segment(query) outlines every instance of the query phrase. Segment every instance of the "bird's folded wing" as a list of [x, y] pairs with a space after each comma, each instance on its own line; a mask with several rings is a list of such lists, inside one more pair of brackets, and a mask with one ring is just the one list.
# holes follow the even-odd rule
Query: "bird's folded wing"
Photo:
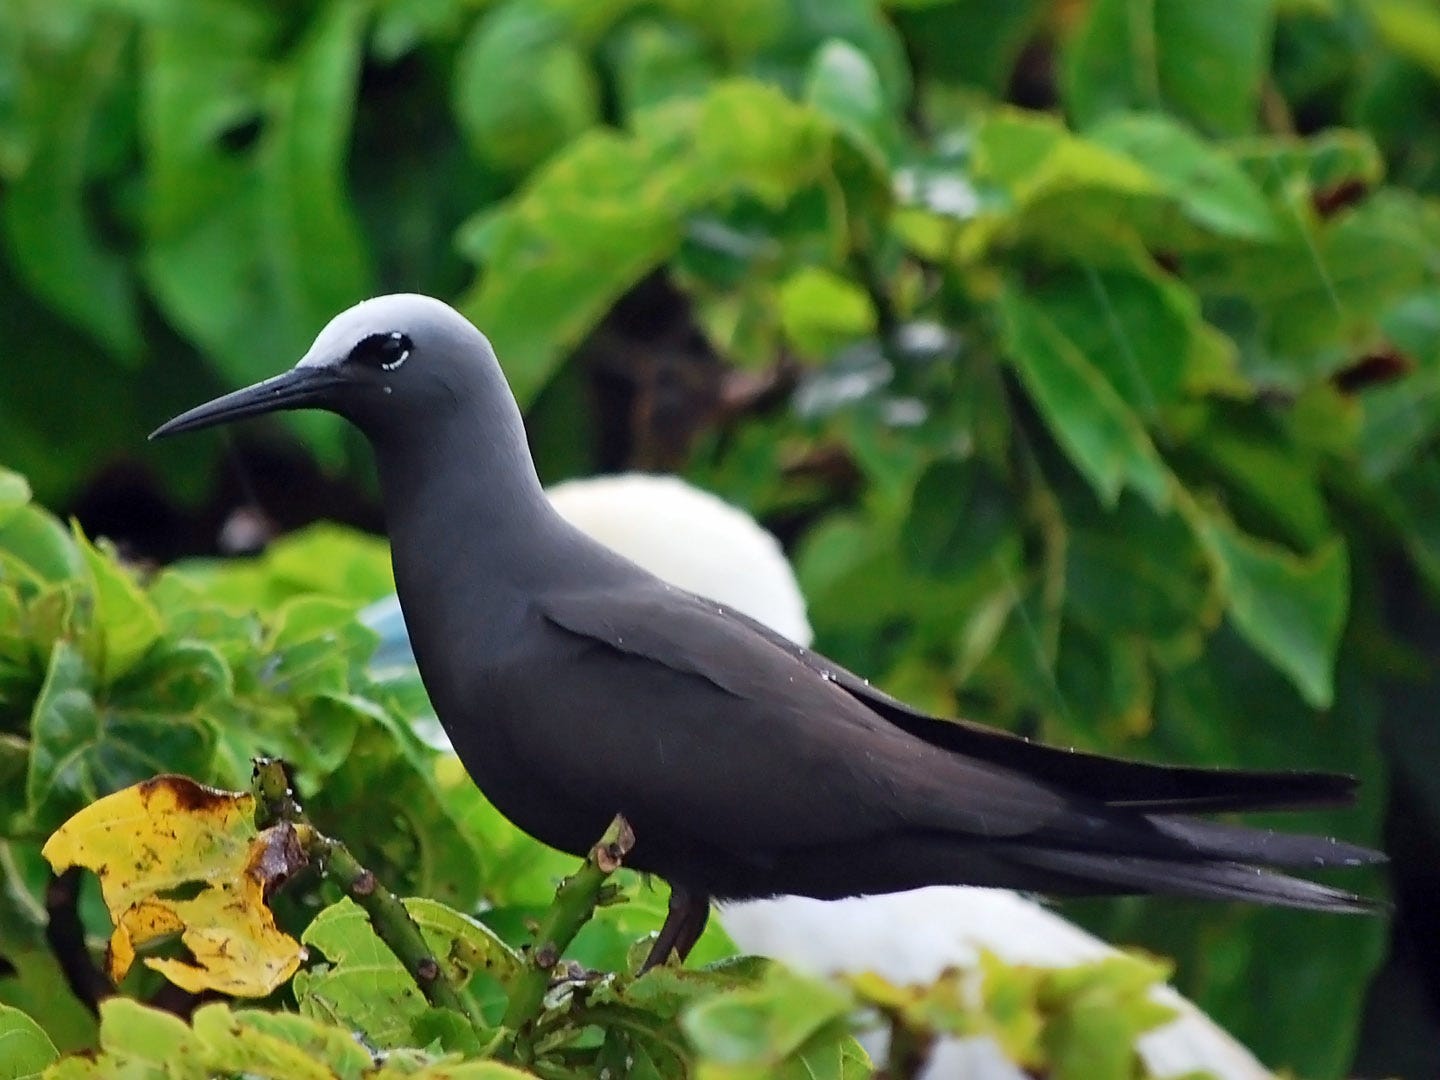
[[569, 654], [565, 682], [514, 690], [538, 698], [530, 714], [582, 716], [550, 731], [549, 722], [516, 732], [520, 753], [543, 753], [548, 769], [569, 791], [621, 801], [613, 810], [636, 817], [683, 819], [686, 829], [715, 843], [793, 847], [835, 843], [912, 829], [935, 829], [978, 836], [1019, 836], [1044, 827], [1073, 809], [1068, 799], [1017, 774], [935, 749], [877, 717], [859, 701], [737, 619], [728, 609], [658, 583], [651, 587], [547, 595], [536, 602], [542, 618], [583, 646]]
[[1145, 811], [1200, 813], [1339, 805], [1352, 803], [1358, 781], [1350, 775], [1302, 770], [1265, 771], [1168, 765], [1122, 759], [1034, 742], [1004, 730], [959, 719], [932, 716], [889, 695], [824, 656], [796, 644], [738, 612], [731, 615], [866, 705], [872, 714], [937, 747], [1035, 777], [1074, 794], [1109, 805]]

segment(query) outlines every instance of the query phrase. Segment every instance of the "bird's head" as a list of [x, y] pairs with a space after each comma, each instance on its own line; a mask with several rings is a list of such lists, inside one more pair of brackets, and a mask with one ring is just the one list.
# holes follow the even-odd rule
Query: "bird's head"
[[394, 294], [367, 300], [339, 314], [322, 330], [302, 359], [290, 370], [186, 411], [158, 428], [150, 438], [158, 438], [276, 411], [314, 408], [338, 413], [374, 439], [391, 426], [432, 423], [466, 402], [477, 403], [474, 388], [499, 375], [489, 342], [466, 318], [439, 300], [415, 294]]

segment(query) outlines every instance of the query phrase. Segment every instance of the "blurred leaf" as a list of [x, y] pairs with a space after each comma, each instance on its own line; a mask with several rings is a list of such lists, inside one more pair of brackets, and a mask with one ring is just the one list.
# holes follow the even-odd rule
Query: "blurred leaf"
[[132, 359], [141, 345], [132, 266], [105, 238], [86, 203], [96, 134], [113, 121], [104, 111], [121, 78], [128, 33], [119, 19], [97, 16], [95, 30], [62, 59], [43, 85], [45, 122], [34, 129], [40, 136], [33, 155], [18, 175], [8, 179], [2, 207], [4, 235], [10, 257], [29, 285], [52, 306], [118, 356]]
[[1065, 550], [1066, 610], [1080, 623], [1105, 641], [1125, 636], [1133, 641], [1132, 649], [1152, 649], [1172, 657], [1198, 652], [1203, 638], [1219, 616], [1219, 591], [1203, 549], [1197, 544], [1187, 523], [1175, 513], [1161, 514], [1134, 497], [1125, 497], [1108, 513], [1070, 509], [1070, 532]]
[[875, 317], [873, 308], [862, 290], [850, 281], [828, 270], [812, 267], [799, 270], [780, 285], [778, 300], [781, 323], [787, 337], [800, 352], [812, 355], [822, 355], [840, 342], [873, 333]]
[[851, 1007], [849, 996], [825, 984], [771, 968], [758, 986], [707, 999], [689, 1008], [683, 1016], [682, 1026], [700, 1056], [700, 1076], [709, 1080], [737, 1080], [754, 1077], [805, 1077], [848, 1078], [869, 1075], [868, 1062], [848, 1035], [833, 1033]]
[[550, 378], [564, 354], [590, 330], [613, 301], [678, 247], [684, 216], [713, 200], [743, 190], [777, 206], [819, 175], [829, 159], [829, 133], [821, 117], [761, 84], [737, 80], [714, 83], [703, 100], [674, 102], [636, 114], [633, 134], [623, 137], [599, 130], [587, 133], [539, 170], [519, 195], [471, 235], [470, 246], [487, 266], [481, 286], [461, 303], [464, 311], [490, 334], [517, 399], [526, 406]]
[[689, 26], [668, 20], [641, 17], [628, 20], [618, 28], [611, 49], [612, 77], [615, 81], [624, 116], [672, 99], [701, 97], [718, 73], [714, 55], [707, 42]]
[[[457, 58], [454, 90], [456, 111], [475, 155], [505, 171], [517, 173], [532, 168], [598, 121], [600, 88], [578, 43], [567, 37], [568, 26], [558, 11], [544, 4], [510, 2], [497, 6], [478, 20]], [[497, 84], [508, 88], [497, 94]]]
[[57, 1059], [58, 1054], [54, 1046], [36, 1022], [20, 1010], [0, 1004], [0, 1080], [37, 1080], [45, 1068]]
[[931, 465], [916, 484], [909, 515], [901, 530], [907, 562], [916, 572], [933, 577], [951, 577], [973, 573], [995, 554], [996, 548], [1010, 532], [1016, 511], [1006, 484], [989, 467], [980, 462], [941, 461]]
[[1386, 44], [1400, 54], [1409, 57], [1428, 70], [1433, 77], [1440, 77], [1440, 14], [1434, 7], [1419, 0], [1371, 0], [1363, 9], [1375, 25]]
[[1139, 420], [1076, 345], [1061, 332], [1042, 309], [1013, 286], [1002, 295], [1001, 308], [1008, 354], [1055, 436], [1105, 504], [1113, 507], [1123, 487], [1133, 487], [1158, 510], [1168, 505], [1170, 476]]
[[305, 859], [290, 825], [256, 833], [253, 797], [209, 789], [181, 776], [161, 776], [102, 798], [68, 820], [46, 843], [43, 853], [57, 874], [77, 865], [95, 872], [115, 926], [107, 956], [108, 975], [117, 982], [128, 972], [138, 949], [178, 933], [193, 961], [147, 958], [144, 963], [191, 993], [215, 989], [234, 996], [263, 997], [288, 980], [305, 956], [300, 945], [277, 928], [264, 894], [304, 865]]
[[1257, 650], [1288, 676], [1309, 704], [1322, 709], [1332, 703], [1335, 659], [1349, 604], [1349, 564], [1345, 545], [1337, 537], [1304, 559], [1276, 545], [1243, 535], [1223, 518], [1210, 515], [1202, 527], [1201, 537], [1221, 567], [1228, 611], [1241, 635]]
[[1238, 134], [1254, 130], [1273, 29], [1272, 0], [1234, 0], [1224, 5], [1199, 5], [1180, 0], [1095, 0], [1066, 52], [1063, 79], [1066, 104], [1084, 127], [1111, 114], [1136, 109], [1168, 109], [1217, 134]]
[[380, 538], [322, 521], [279, 537], [260, 556], [236, 559], [184, 561], [175, 568], [203, 592], [206, 599], [243, 611], [271, 607], [303, 594], [319, 594], [355, 607], [393, 593], [394, 585], [388, 542]]
[[1280, 242], [1222, 254], [1198, 253], [1186, 262], [1197, 290], [1208, 297], [1235, 298], [1232, 307], [1217, 310], [1216, 323], [1239, 342], [1242, 371], [1252, 383], [1297, 389], [1329, 374], [1372, 349], [1383, 347], [1380, 319], [1433, 276], [1428, 266], [1432, 235], [1440, 236], [1440, 216], [1434, 208], [1396, 192], [1372, 197], [1357, 208], [1325, 221], [1317, 220], [1309, 208], [1290, 197]]
[[807, 76], [805, 100], [831, 119], [838, 129], [875, 169], [884, 170], [889, 156], [887, 150], [892, 140], [891, 124], [878, 74], [866, 55], [853, 45], [841, 40], [832, 40], [825, 43], [816, 54]]
[[1017, 63], [1044, 15], [1047, 5], [1041, 0], [1025, 0], [999, 5], [983, 0], [890, 0], [886, 4], [899, 26], [920, 72], [943, 85], [957, 82], [979, 86], [997, 99], [1003, 98], [1015, 73]]
[[80, 575], [86, 564], [84, 557], [70, 534], [53, 516], [36, 505], [7, 508], [0, 512], [0, 561], [10, 573], [16, 573], [22, 580], [30, 578], [40, 582], [62, 582]]
[[14, 507], [27, 503], [31, 497], [30, 487], [23, 476], [8, 469], [0, 468], [0, 514]]
[[975, 179], [996, 188], [1001, 197], [978, 198], [973, 222], [958, 234], [959, 253], [970, 260], [1006, 243], [1030, 242], [1045, 250], [1057, 250], [1095, 262], [1108, 261], [1112, 249], [1124, 253], [1133, 249], [1136, 231], [1133, 207], [1165, 195], [1166, 185], [1133, 158], [1071, 134], [1053, 117], [1003, 108], [985, 115], [976, 132], [973, 165]]
[[[221, 32], [203, 22], [177, 20], [149, 30], [155, 60], [149, 67], [145, 136], [156, 162], [148, 204], [149, 230], [145, 267], [152, 290], [174, 323], [219, 362], [230, 383], [246, 383], [296, 357], [331, 316], [370, 292], [369, 257], [350, 209], [343, 173], [368, 5], [349, 0], [324, 3], [284, 62], [270, 63], [272, 28], [239, 10], [228, 12]], [[226, 145], [237, 131], [251, 133], [239, 154]]]
[[1159, 114], [1119, 114], [1108, 117], [1085, 132], [1095, 143], [1133, 158], [1158, 178], [1179, 201], [1185, 213], [1199, 225], [1223, 235], [1253, 239], [1268, 239], [1277, 235], [1274, 214], [1262, 191], [1224, 149], [1208, 144], [1178, 122]]
[[1232, 390], [1244, 386], [1235, 372], [1236, 357], [1233, 345], [1204, 322], [1197, 299], [1187, 288], [1148, 265], [1138, 264], [1131, 268], [1082, 266], [1058, 268], [1029, 287], [1026, 297], [1052, 321], [1056, 329], [1083, 352], [1085, 359], [1098, 370], [1131, 411], [1152, 423], [1160, 410], [1175, 405], [1194, 392], [1220, 387]]

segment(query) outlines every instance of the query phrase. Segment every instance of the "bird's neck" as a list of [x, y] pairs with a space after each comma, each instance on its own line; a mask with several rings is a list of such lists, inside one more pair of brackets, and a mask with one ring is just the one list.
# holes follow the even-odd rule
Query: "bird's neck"
[[523, 440], [523, 428], [459, 421], [439, 424], [391, 443], [377, 440], [377, 457], [384, 505], [398, 575], [408, 576], [427, 567], [464, 567], [469, 574], [507, 576], [524, 569], [527, 560], [519, 557], [545, 532], [544, 521], [552, 513]]

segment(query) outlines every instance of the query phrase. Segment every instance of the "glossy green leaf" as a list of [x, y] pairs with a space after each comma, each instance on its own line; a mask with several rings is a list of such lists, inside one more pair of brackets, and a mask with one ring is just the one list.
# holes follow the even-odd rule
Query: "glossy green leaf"
[[38, 506], [26, 505], [9, 508], [0, 515], [0, 561], [9, 571], [38, 582], [61, 582], [79, 575], [86, 564], [84, 558], [70, 533], [51, 515]]

